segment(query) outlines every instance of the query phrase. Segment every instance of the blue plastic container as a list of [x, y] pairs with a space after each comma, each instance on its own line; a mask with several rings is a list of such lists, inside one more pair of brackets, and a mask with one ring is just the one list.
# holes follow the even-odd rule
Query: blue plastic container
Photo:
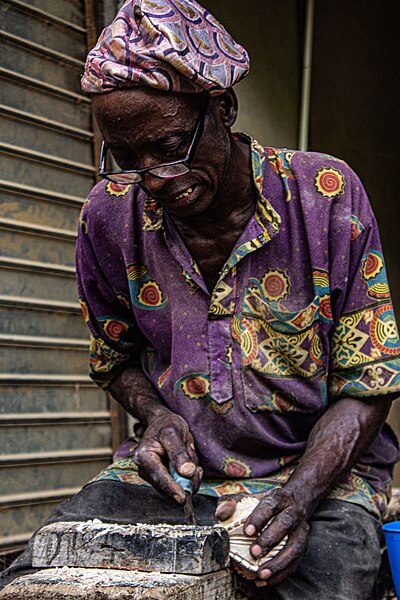
[[397, 597], [400, 598], [400, 521], [397, 521], [388, 523], [383, 526], [389, 558], [393, 579], [395, 586]]

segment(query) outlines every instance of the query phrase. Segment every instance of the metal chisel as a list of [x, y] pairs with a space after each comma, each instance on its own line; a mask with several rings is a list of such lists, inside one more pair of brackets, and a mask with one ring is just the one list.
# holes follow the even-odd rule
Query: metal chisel
[[191, 479], [186, 478], [178, 474], [171, 462], [169, 462], [169, 470], [174, 479], [182, 488], [185, 492], [186, 496], [186, 499], [183, 507], [186, 520], [188, 525], [196, 525], [196, 520], [193, 505], [192, 497], [193, 493], [192, 483]]

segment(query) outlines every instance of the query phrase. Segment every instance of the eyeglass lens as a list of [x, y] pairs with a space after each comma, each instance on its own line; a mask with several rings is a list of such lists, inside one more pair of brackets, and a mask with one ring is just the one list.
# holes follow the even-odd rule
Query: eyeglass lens
[[[163, 179], [167, 179], [177, 177], [188, 173], [190, 169], [186, 165], [182, 164], [177, 164], [166, 166], [155, 167], [154, 169], [149, 169], [149, 173]], [[108, 179], [117, 183], [135, 183], [140, 182], [143, 178], [143, 174], [135, 172], [123, 172], [121, 173], [116, 172], [107, 174]]]

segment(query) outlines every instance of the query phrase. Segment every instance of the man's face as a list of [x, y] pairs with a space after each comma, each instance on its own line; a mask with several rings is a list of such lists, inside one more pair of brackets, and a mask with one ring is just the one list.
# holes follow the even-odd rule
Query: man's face
[[[109, 148], [121, 169], [128, 170], [154, 166], [179, 159], [185, 156], [193, 136], [204, 98], [199, 94], [171, 94], [143, 87], [121, 90], [93, 97], [93, 106], [100, 129]], [[228, 175], [227, 171], [230, 155], [230, 145], [229, 124], [224, 115], [224, 101], [210, 99], [205, 118], [203, 132], [190, 165], [190, 172], [176, 178], [165, 180], [146, 172], [140, 185], [150, 196], [154, 198], [172, 214], [178, 217], [187, 217], [201, 214], [210, 207]]]

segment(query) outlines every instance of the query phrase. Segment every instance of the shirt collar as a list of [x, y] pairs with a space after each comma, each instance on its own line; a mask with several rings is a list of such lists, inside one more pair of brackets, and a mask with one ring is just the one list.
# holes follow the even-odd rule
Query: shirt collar
[[267, 156], [267, 151], [257, 141], [246, 134], [239, 134], [249, 142], [251, 150], [251, 159], [253, 178], [255, 186], [257, 191], [258, 197], [255, 214], [255, 218], [262, 229], [267, 242], [276, 234], [280, 227], [281, 221], [280, 215], [272, 206], [268, 199], [264, 195], [264, 185], [265, 163]]
[[250, 220], [220, 274], [220, 280], [245, 256], [263, 246], [274, 237], [279, 230], [281, 222], [281, 218], [264, 194], [265, 188], [264, 182], [265, 162], [267, 156], [266, 151], [257, 141], [246, 134], [240, 133], [234, 135], [245, 139], [250, 144], [251, 154], [251, 159], [253, 178], [257, 193], [257, 200], [254, 217], [255, 218]]

